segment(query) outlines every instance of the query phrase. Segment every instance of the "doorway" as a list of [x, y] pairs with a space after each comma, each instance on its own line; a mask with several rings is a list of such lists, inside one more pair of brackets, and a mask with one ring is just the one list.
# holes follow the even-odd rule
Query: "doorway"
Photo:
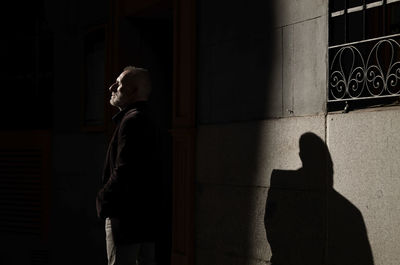
[[161, 219], [159, 221], [160, 241], [156, 243], [157, 258], [160, 264], [171, 264], [171, 243], [172, 231], [171, 227], [172, 213], [172, 140], [169, 132], [171, 128], [172, 112], [173, 65], [173, 28], [172, 11], [167, 8], [161, 13], [159, 9], [147, 10], [145, 15], [131, 15], [120, 18], [118, 27], [117, 64], [120, 69], [115, 70], [120, 73], [125, 66], [131, 65], [148, 69], [150, 74], [152, 85], [152, 92], [149, 102], [149, 110], [151, 117], [157, 124], [161, 130], [162, 138], [162, 161], [163, 181], [162, 185], [163, 189], [162, 199], [159, 206]]
[[[164, 187], [168, 187], [164, 193], [165, 213], [163, 224], [165, 229], [164, 248], [162, 264], [194, 264], [194, 197], [196, 116], [195, 118], [196, 102], [196, 5], [195, 0], [152, 0], [142, 1], [120, 0], [110, 2], [110, 20], [108, 26], [106, 76], [108, 83], [112, 82], [126, 65], [133, 65], [148, 68], [153, 82], [154, 91], [149, 106], [164, 133], [163, 153], [164, 157]], [[106, 111], [106, 116], [110, 117], [111, 111]], [[109, 133], [112, 126], [107, 126]]]

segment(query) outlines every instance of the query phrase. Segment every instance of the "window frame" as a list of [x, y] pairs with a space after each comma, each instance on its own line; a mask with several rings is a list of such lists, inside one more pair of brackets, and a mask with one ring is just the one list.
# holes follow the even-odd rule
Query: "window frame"
[[[327, 108], [328, 112], [352, 108], [364, 108], [374, 106], [381, 106], [391, 104], [399, 104], [400, 94], [400, 32], [390, 35], [386, 35], [388, 31], [388, 12], [389, 8], [400, 8], [400, 0], [388, 0], [372, 1], [362, 0], [362, 5], [349, 6], [349, 0], [343, 0], [344, 7], [333, 10], [334, 5], [332, 0], [329, 3], [328, 15], [329, 19], [328, 61]], [[382, 6], [382, 27], [381, 36], [371, 38], [367, 38], [366, 25], [366, 12], [371, 9], [379, 7]], [[362, 12], [362, 39], [355, 41], [349, 41], [349, 15], [356, 12]], [[343, 43], [333, 43], [334, 33], [333, 19], [342, 15], [344, 20], [343, 39]], [[375, 92], [370, 92], [370, 87], [374, 87], [375, 84], [366, 84], [372, 80], [368, 74], [376, 75], [376, 71], [380, 73], [381, 91]], [[386, 62], [389, 58], [393, 59], [387, 67], [387, 72], [385, 72], [379, 63], [380, 58]], [[378, 57], [378, 53], [384, 48], [386, 50], [392, 50], [391, 56], [388, 51], [382, 57]], [[370, 63], [371, 54], [376, 54], [376, 65]], [[352, 80], [353, 71], [359, 67], [358, 74], [359, 80], [354, 76]], [[335, 89], [344, 95], [337, 97], [333, 94]], [[352, 95], [353, 91], [357, 92], [353, 87], [361, 91], [359, 95]], [[394, 76], [389, 74], [393, 68], [397, 71]], [[396, 89], [392, 91], [391, 80], [395, 83]], [[342, 70], [346, 67], [350, 68], [347, 75], [344, 70]], [[371, 71], [371, 67], [378, 65], [375, 71]], [[388, 4], [398, 3], [397, 6], [393, 5], [388, 8]], [[339, 65], [339, 70], [335, 70], [336, 65]], [[353, 69], [353, 65], [360, 65]], [[355, 60], [362, 62], [357, 64]]]

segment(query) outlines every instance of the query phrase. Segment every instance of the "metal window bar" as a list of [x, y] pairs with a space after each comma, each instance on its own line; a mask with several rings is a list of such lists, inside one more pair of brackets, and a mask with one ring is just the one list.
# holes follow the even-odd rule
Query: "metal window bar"
[[363, 4], [362, 8], [363, 6], [362, 14], [363, 18], [361, 19], [363, 19], [362, 23], [363, 27], [362, 32], [363, 32], [362, 37], [363, 41], [366, 37], [366, 0], [363, 0]]
[[328, 102], [349, 101], [354, 100], [378, 98], [391, 97], [400, 97], [400, 34], [394, 34], [394, 35], [365, 40], [329, 47], [329, 54], [330, 62], [329, 69]]
[[383, 16], [383, 35], [386, 35], [387, 33], [387, 24], [386, 26], [387, 22], [386, 20], [387, 16], [387, 10], [386, 6], [387, 2], [386, 0], [383, 0], [383, 10], [382, 8]]
[[345, 27], [344, 34], [344, 39], [345, 44], [348, 40], [348, 25], [349, 27], [348, 22], [348, 1], [350, 0], [345, 0], [344, 13], [344, 23]]
[[370, 3], [366, 4], [364, 0], [363, 3], [364, 1], [363, 5], [357, 6], [350, 8], [345, 7], [345, 9], [336, 11], [335, 12], [331, 12], [330, 15], [332, 18], [335, 17], [340, 16], [345, 14], [346, 10], [347, 9], [347, 13], [351, 13], [364, 10], [369, 9], [383, 5], [384, 7], [388, 4], [394, 3], [396, 2], [400, 2], [400, 0], [387, 0], [383, 1], [383, 0]]
[[[345, 0], [345, 5], [343, 10], [332, 12], [330, 10], [330, 18], [343, 15], [345, 24], [344, 33], [344, 44], [329, 46], [329, 79], [327, 95], [327, 103], [351, 101], [366, 99], [386, 98], [395, 97], [399, 98], [400, 94], [400, 34], [397, 34], [370, 39], [366, 39], [366, 10], [372, 8], [383, 6], [382, 10], [383, 34], [387, 35], [387, 4], [400, 2], [400, 0], [386, 0], [376, 1], [368, 4], [363, 0], [362, 5], [349, 8], [349, 0]], [[362, 11], [362, 40], [354, 42], [348, 43], [348, 13]]]

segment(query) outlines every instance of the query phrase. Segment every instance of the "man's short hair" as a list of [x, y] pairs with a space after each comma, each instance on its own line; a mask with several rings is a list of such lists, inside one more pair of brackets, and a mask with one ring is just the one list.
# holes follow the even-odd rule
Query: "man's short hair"
[[148, 98], [150, 94], [152, 89], [151, 84], [149, 73], [147, 69], [137, 67], [133, 66], [128, 66], [122, 71], [127, 72], [128, 78], [130, 78], [132, 82], [138, 89], [138, 96], [146, 99]]

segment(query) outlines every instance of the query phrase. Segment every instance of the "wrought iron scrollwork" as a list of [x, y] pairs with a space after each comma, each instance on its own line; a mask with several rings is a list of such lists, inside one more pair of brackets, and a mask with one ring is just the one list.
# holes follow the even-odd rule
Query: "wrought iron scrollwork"
[[383, 96], [400, 95], [400, 44], [392, 38], [375, 40], [375, 44], [368, 41], [361, 42], [356, 44], [348, 45], [335, 48], [330, 64], [329, 89], [329, 97], [328, 101], [338, 101], [352, 99], [370, 98]]
[[[334, 99], [342, 99], [348, 96], [352, 97], [356, 97], [362, 93], [364, 86], [364, 61], [360, 52], [356, 47], [352, 46], [346, 46], [339, 49], [332, 61], [331, 67], [330, 84], [330, 92]], [[346, 59], [343, 58], [345, 55]], [[344, 67], [349, 66], [351, 67]]]

